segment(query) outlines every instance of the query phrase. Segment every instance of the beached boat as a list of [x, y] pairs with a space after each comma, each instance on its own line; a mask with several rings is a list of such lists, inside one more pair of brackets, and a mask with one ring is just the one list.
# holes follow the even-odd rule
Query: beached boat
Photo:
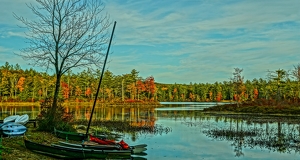
[[23, 114], [25, 115], [22, 115], [18, 117], [15, 119], [15, 123], [21, 124], [24, 125], [29, 121], [29, 116], [27, 114]]
[[121, 148], [120, 146], [114, 145], [98, 145], [97, 143], [91, 142], [92, 143], [85, 141], [81, 143], [72, 143], [61, 141], [60, 141], [56, 144], [60, 145], [72, 147], [78, 148], [82, 148], [83, 146], [83, 148], [92, 149], [98, 149], [113, 150], [120, 150]]
[[58, 145], [53, 144], [51, 146], [33, 142], [29, 140], [25, 139], [24, 140], [24, 141], [26, 148], [32, 151], [36, 152], [50, 156], [58, 158], [67, 159], [86, 159], [90, 158], [101, 159], [131, 159], [131, 151], [129, 150], [101, 150], [93, 149], [77, 148], [68, 146]]
[[[118, 149], [127, 149], [144, 148], [148, 146], [146, 144], [142, 144], [135, 146], [129, 146], [122, 140], [119, 142], [114, 141], [116, 140], [112, 140], [106, 139], [106, 136], [97, 136], [89, 135], [88, 139], [87, 139], [85, 134], [72, 132], [67, 132], [58, 130], [54, 128], [54, 133], [57, 137], [68, 140], [73, 140], [83, 142], [80, 146], [79, 144], [80, 147], [82, 146], [90, 148], [95, 148], [95, 149], [99, 148], [103, 148]], [[71, 146], [74, 144], [70, 143], [66, 143], [65, 141], [65, 144], [67, 144]], [[78, 145], [78, 144], [76, 145], [77, 147]]]
[[[82, 133], [71, 132], [61, 131], [54, 128], [54, 134], [58, 137], [64, 139], [78, 141], [82, 142], [83, 141], [87, 139], [86, 135]], [[106, 138], [111, 137], [115, 139], [120, 138], [120, 135], [116, 134], [108, 136], [106, 135], [96, 135], [97, 138], [102, 139], [108, 139]]]
[[[93, 149], [114, 150], [123, 150], [121, 146], [119, 145], [101, 145], [94, 142], [88, 141], [86, 141], [80, 144], [77, 144], [65, 142], [60, 141], [56, 144], [52, 144], [55, 145], [59, 145], [72, 147], [77, 148]], [[132, 146], [131, 145], [129, 149], [126, 150], [130, 150], [133, 155], [148, 155], [145, 153], [141, 153], [147, 150], [147, 146], [146, 144], [142, 144], [140, 145]]]
[[4, 122], [0, 129], [0, 134], [6, 136], [19, 136], [24, 134], [27, 130], [27, 128], [21, 124], [20, 124], [13, 122], [6, 122], [5, 124]]
[[9, 122], [13, 122], [20, 116], [18, 115], [13, 115], [9, 116], [5, 118], [4, 117], [3, 124]]
[[87, 149], [77, 148], [65, 146], [55, 145], [51, 145], [51, 146], [38, 143], [30, 141], [25, 139], [24, 141], [26, 148], [32, 151], [59, 159], [111, 159], [120, 159], [141, 160], [146, 160], [146, 158], [140, 157], [138, 155], [130, 156], [132, 155], [130, 151], [116, 150], [103, 150]]
[[68, 140], [81, 141], [85, 140], [86, 139], [86, 135], [85, 134], [72, 132], [61, 131], [54, 128], [54, 133], [57, 137]]

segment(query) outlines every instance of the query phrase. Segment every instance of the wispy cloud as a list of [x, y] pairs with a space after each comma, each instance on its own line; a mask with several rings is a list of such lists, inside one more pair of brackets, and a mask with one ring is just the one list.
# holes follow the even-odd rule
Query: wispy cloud
[[[182, 71], [185, 70], [184, 74], [190, 77], [195, 77], [189, 81], [197, 81], [197, 77], [205, 81], [214, 81], [213, 77], [220, 77], [216, 80], [226, 79], [231, 76], [233, 67], [245, 68], [245, 72], [254, 73], [247, 78], [262, 77], [267, 69], [289, 68], [296, 63], [299, 56], [296, 55], [300, 48], [299, 32], [300, 20], [300, 4], [297, 0], [285, 1], [189, 1], [185, 3], [178, 1], [170, 3], [170, 1], [157, 1], [153, 3], [140, 2], [134, 3], [118, 2], [112, 3], [107, 1], [107, 9], [110, 11], [112, 18], [118, 20], [119, 30], [117, 35], [118, 44], [127, 46], [136, 45], [145, 45], [154, 46], [149, 50], [138, 49], [145, 54], [149, 54], [159, 57], [164, 57], [167, 62], [172, 56], [173, 63], [164, 64], [162, 60], [158, 58], [162, 69], [159, 71], [152, 70], [157, 76], [162, 78], [165, 74], [168, 77], [180, 77], [177, 75], [183, 75]], [[149, 67], [157, 68], [158, 63], [155, 64], [145, 61]], [[168, 7], [162, 7], [162, 5], [168, 2]], [[199, 75], [212, 75], [203, 78]], [[162, 49], [161, 45], [165, 45], [167, 49]], [[222, 76], [213, 76], [213, 75], [222, 74]], [[144, 68], [138, 67], [138, 69], [146, 70]], [[191, 75], [196, 72], [198, 75]], [[183, 83], [185, 78], [181, 78]]]
[[25, 33], [26, 32], [13, 32], [10, 31], [6, 33], [10, 36], [13, 36], [25, 38], [27, 37]]

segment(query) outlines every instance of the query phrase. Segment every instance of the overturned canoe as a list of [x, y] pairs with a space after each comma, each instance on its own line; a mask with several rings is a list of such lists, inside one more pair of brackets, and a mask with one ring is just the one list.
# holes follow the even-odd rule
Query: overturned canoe
[[15, 123], [21, 124], [24, 125], [29, 121], [29, 116], [27, 114], [23, 114], [25, 115], [22, 115], [18, 117], [15, 119]]
[[6, 122], [5, 124], [4, 122], [0, 129], [0, 133], [5, 136], [16, 136], [23, 135], [27, 130], [28, 129], [24, 126], [20, 124], [13, 122]]
[[10, 116], [9, 116], [5, 118], [4, 117], [3, 123], [12, 122], [13, 122], [20, 116], [18, 115], [12, 115]]

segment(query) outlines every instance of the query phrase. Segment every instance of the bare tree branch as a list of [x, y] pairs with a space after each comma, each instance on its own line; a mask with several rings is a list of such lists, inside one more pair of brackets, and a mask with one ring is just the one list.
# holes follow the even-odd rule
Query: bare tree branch
[[27, 40], [30, 46], [22, 50], [21, 56], [26, 60], [37, 66], [48, 68], [44, 65], [48, 62], [53, 65], [56, 72], [64, 73], [68, 71], [69, 69], [77, 67], [90, 67], [102, 65], [101, 60], [103, 56], [103, 52], [106, 48], [105, 45], [108, 41], [108, 34], [107, 30], [111, 23], [107, 14], [100, 15], [104, 12], [104, 7], [102, 3], [96, 0], [37, 0], [39, 6], [34, 6], [31, 4], [27, 5], [32, 12], [38, 17], [38, 20], [30, 20], [14, 14], [15, 18], [22, 22], [28, 30], [27, 36]]
[[76, 67], [99, 67], [103, 64], [102, 60], [105, 54], [106, 45], [109, 39], [108, 29], [111, 24], [108, 14], [103, 14], [104, 7], [100, 0], [36, 0], [38, 6], [34, 6], [33, 4], [27, 4], [28, 7], [37, 18], [36, 20], [29, 20], [21, 16], [14, 14], [15, 18], [24, 24], [28, 31], [26, 34], [29, 46], [21, 50], [20, 56], [33, 65], [42, 67], [46, 69], [53, 68], [56, 74], [56, 86], [54, 95], [53, 106], [55, 109], [60, 86], [60, 77], [69, 70]]

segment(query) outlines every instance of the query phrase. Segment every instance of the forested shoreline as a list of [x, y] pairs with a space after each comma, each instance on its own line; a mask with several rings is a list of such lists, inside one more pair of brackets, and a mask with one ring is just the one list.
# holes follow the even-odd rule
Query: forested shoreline
[[[109, 70], [105, 71], [98, 100], [104, 102], [146, 102], [167, 101], [184, 102], [188, 101], [193, 102], [239, 101], [240, 102], [258, 99], [292, 101], [298, 101], [300, 96], [299, 77], [299, 66], [294, 68], [291, 75], [286, 71], [280, 69], [276, 71], [265, 73], [269, 75], [267, 79], [261, 79], [245, 80], [241, 75], [242, 70], [234, 70], [233, 75], [227, 75], [232, 78], [228, 81], [209, 83], [171, 84], [163, 84], [155, 81], [154, 77], [150, 76], [145, 78], [139, 76], [139, 72], [133, 68], [129, 74], [115, 75]], [[0, 94], [1, 102], [35, 102], [40, 101], [54, 94], [55, 86], [55, 75], [50, 75], [44, 72], [39, 72], [33, 69], [27, 69], [23, 70], [18, 64], [12, 65], [7, 62], [0, 67]], [[61, 86], [59, 97], [67, 102], [88, 102], [93, 101], [101, 72], [100, 70], [92, 71], [88, 69], [75, 74], [70, 71], [65, 74], [61, 80]]]

